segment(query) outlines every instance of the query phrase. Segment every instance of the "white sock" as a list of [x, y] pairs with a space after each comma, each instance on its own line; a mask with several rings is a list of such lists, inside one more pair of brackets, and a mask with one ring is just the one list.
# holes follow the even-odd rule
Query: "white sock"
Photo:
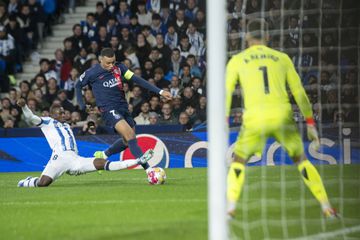
[[106, 151], [102, 151], [102, 152], [104, 159], [107, 159], [108, 157], [105, 152]]
[[19, 181], [23, 183], [18, 186], [20, 187], [37, 187], [37, 183], [39, 179], [39, 177], [32, 177], [32, 178], [21, 180], [22, 181]]
[[135, 166], [135, 165], [139, 164], [138, 160], [128, 160], [124, 161], [116, 161], [112, 162], [108, 161], [105, 165], [104, 169], [110, 171], [114, 171], [128, 168], [129, 167]]

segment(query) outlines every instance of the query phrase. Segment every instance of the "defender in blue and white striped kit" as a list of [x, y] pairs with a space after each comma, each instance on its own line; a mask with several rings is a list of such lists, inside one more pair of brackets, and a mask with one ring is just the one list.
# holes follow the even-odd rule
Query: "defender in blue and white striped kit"
[[78, 150], [74, 135], [69, 124], [65, 122], [65, 116], [63, 108], [60, 106], [53, 106], [50, 111], [52, 117], [39, 117], [33, 114], [26, 104], [24, 99], [20, 99], [17, 103], [22, 109], [24, 116], [28, 119], [35, 125], [40, 127], [47, 140], [49, 145], [52, 150], [52, 154], [47, 164], [40, 177], [28, 177], [25, 179], [19, 181], [18, 186], [21, 187], [44, 187], [50, 185], [55, 180], [65, 173], [72, 175], [77, 175], [103, 169], [111, 171], [123, 169], [140, 164], [145, 164], [150, 160], [153, 155], [153, 151], [149, 150], [140, 158], [133, 160], [111, 162], [101, 158], [97, 158], [93, 157], [89, 158], [82, 157], [78, 155]]

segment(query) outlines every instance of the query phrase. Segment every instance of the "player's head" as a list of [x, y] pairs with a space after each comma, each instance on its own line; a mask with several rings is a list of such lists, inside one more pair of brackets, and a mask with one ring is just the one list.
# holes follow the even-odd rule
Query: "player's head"
[[103, 48], [101, 51], [99, 58], [100, 63], [101, 67], [109, 71], [114, 67], [115, 61], [116, 60], [115, 56], [115, 52], [110, 48]]
[[65, 112], [62, 106], [60, 105], [53, 105], [50, 109], [50, 116], [56, 120], [62, 123], [65, 122]]
[[250, 46], [252, 41], [259, 41], [266, 42], [269, 40], [268, 23], [263, 19], [253, 19], [248, 22], [247, 27], [246, 39], [248, 42]]

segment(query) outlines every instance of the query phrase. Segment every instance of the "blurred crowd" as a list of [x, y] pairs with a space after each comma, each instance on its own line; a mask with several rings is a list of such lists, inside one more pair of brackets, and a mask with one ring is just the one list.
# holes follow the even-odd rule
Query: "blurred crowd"
[[[246, 19], [257, 17], [265, 18], [270, 26], [270, 46], [285, 52], [290, 56], [302, 80], [303, 84], [312, 104], [316, 120], [324, 124], [337, 125], [359, 126], [359, 91], [358, 66], [359, 27], [358, 14], [360, 10], [358, 1], [345, 0], [341, 1], [333, 0], [305, 0], [301, 1], [287, 0], [271, 0], [267, 1], [259, 0], [228, 0], [228, 7], [228, 51], [229, 57], [246, 47], [244, 39]], [[239, 101], [233, 101], [233, 116], [235, 121], [241, 121], [241, 105]], [[294, 119], [299, 122], [304, 121], [298, 109], [294, 103]], [[239, 88], [234, 95], [234, 100], [242, 98]]]
[[[83, 93], [86, 107], [79, 107], [74, 91], [75, 84], [82, 72], [98, 62], [98, 54], [106, 46], [115, 50], [117, 61], [123, 63], [136, 74], [162, 89], [170, 90], [174, 100], [168, 102], [156, 95], [132, 83], [124, 83], [124, 89], [131, 113], [138, 125], [154, 125], [177, 124], [183, 125], [185, 130], [192, 130], [195, 126], [206, 122], [206, 0], [109, 0], [97, 2], [93, 11], [84, 15], [84, 20], [72, 26], [72, 35], [64, 38], [62, 46], [55, 50], [53, 59], [39, 59], [40, 71], [31, 79], [16, 79], [16, 73], [21, 72], [24, 61], [28, 59], [31, 53], [40, 49], [47, 36], [52, 34], [52, 25], [64, 22], [64, 13], [74, 13], [77, 6], [87, 1], [25, 0], [0, 0], [0, 91], [7, 94], [1, 99], [0, 126], [4, 128], [23, 127], [30, 127], [15, 104], [19, 97], [25, 98], [31, 110], [41, 116], [48, 116], [51, 104], [60, 104], [65, 108], [67, 121], [73, 126], [81, 126], [83, 135], [101, 132], [101, 122], [91, 89], [85, 89]], [[228, 58], [246, 47], [244, 39], [246, 22], [249, 18], [263, 17], [269, 22], [271, 34], [270, 46], [285, 51], [292, 59], [300, 75], [305, 88], [313, 105], [315, 118], [318, 122], [335, 124], [342, 123], [359, 124], [358, 54], [357, 47], [359, 42], [357, 14], [359, 10], [347, 1], [325, 0], [321, 1], [313, 0], [296, 1], [292, 0], [228, 0]], [[242, 118], [241, 90], [237, 88], [233, 96], [233, 109], [230, 120], [232, 124], [241, 124]], [[294, 118], [298, 121], [304, 121], [294, 104]]]
[[[137, 123], [143, 125], [154, 125], [177, 124], [183, 125], [185, 130], [191, 130], [196, 125], [206, 122], [206, 89], [205, 74], [206, 70], [205, 25], [205, 0], [146, 0], [135, 0], [131, 1], [121, 0], [107, 0], [97, 2], [93, 12], [87, 13], [83, 20], [72, 26], [73, 35], [65, 38], [62, 46], [55, 50], [54, 59], [40, 59], [40, 72], [32, 79], [18, 81], [17, 86], [6, 88], [2, 87], [2, 91], [10, 93], [1, 100], [1, 112], [0, 125], [5, 128], [30, 126], [22, 116], [21, 111], [14, 102], [20, 97], [25, 98], [30, 109], [38, 115], [47, 116], [52, 104], [61, 104], [65, 110], [67, 121], [73, 126], [79, 126], [83, 128], [82, 132], [87, 133], [90, 128], [101, 130], [98, 126], [102, 125], [91, 89], [84, 89], [84, 98], [87, 108], [78, 106], [77, 97], [74, 93], [75, 84], [82, 72], [98, 62], [98, 57], [102, 48], [109, 47], [115, 51], [117, 61], [123, 63], [137, 75], [141, 76], [151, 83], [162, 89], [170, 91], [173, 97], [172, 102], [167, 102], [159, 96], [131, 83], [124, 83], [125, 96], [129, 104], [129, 110]], [[11, 40], [15, 46], [10, 51], [4, 51], [9, 56], [30, 52], [40, 47], [43, 40], [37, 37], [35, 42], [24, 52], [20, 41], [24, 38], [12, 36], [12, 32], [7, 30], [13, 20], [18, 24], [17, 18], [14, 19], [9, 11], [13, 2], [18, 3], [20, 9], [27, 7], [34, 2], [38, 9], [44, 9], [43, 1], [30, 0], [24, 1], [12, 0], [7, 4], [2, 3], [5, 20], [0, 22], [3, 27], [3, 32], [7, 39]], [[17, 70], [10, 66], [6, 57], [1, 57], [8, 67], [4, 70], [4, 74], [11, 74]], [[76, 11], [69, 0], [64, 6], [65, 11], [72, 12]], [[30, 15], [34, 16], [34, 26], [39, 23], [36, 12], [30, 11]], [[35, 28], [33, 33], [39, 35]], [[56, 12], [60, 6], [56, 6]]]

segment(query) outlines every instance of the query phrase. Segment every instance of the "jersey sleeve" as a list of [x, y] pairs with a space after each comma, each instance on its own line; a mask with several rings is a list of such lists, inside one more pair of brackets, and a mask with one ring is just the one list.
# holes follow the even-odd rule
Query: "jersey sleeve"
[[233, 58], [231, 58], [227, 65], [226, 70], [226, 116], [229, 117], [231, 109], [231, 105], [233, 92], [237, 83], [239, 82], [239, 75], [237, 69], [239, 69], [238, 62], [234, 56]]
[[44, 127], [49, 126], [49, 125], [53, 119], [49, 117], [41, 117], [40, 120], [41, 118], [41, 123], [36, 126], [39, 126], [40, 128]]
[[305, 118], [311, 118], [313, 114], [310, 102], [302, 85], [301, 80], [295, 69], [295, 68], [289, 57], [286, 55], [284, 58], [286, 63], [287, 71], [286, 78], [287, 76], [287, 82], [293, 95], [296, 102], [301, 112]]
[[130, 70], [123, 64], [117, 64], [117, 65], [120, 69], [123, 76], [126, 80], [130, 80], [131, 78], [134, 74], [131, 70]]
[[87, 70], [80, 75], [79, 79], [79, 83], [80, 87], [84, 87], [90, 83], [91, 78], [90, 69]]

